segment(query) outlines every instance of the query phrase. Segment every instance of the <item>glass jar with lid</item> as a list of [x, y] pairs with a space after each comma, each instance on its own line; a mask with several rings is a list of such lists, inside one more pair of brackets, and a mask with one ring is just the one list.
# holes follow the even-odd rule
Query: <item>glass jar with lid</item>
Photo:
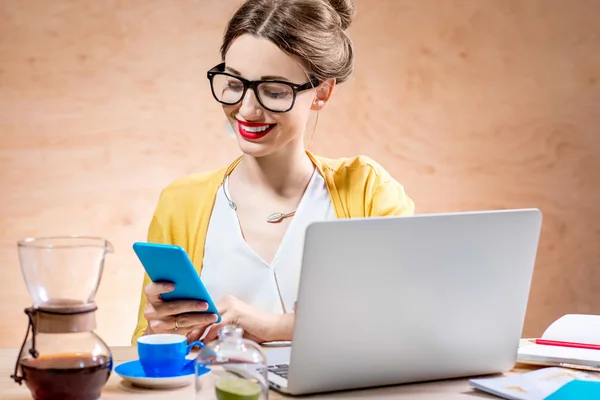
[[[195, 384], [197, 400], [268, 400], [267, 360], [265, 355], [258, 344], [250, 340], [243, 338], [243, 329], [233, 325], [225, 326], [220, 330], [218, 339], [207, 344], [198, 354], [196, 361], [196, 380]], [[210, 373], [205, 372], [210, 368]]]

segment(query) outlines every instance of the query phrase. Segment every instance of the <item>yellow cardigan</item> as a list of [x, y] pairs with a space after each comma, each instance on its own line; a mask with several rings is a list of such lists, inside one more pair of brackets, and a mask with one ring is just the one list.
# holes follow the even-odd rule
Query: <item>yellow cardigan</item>
[[[185, 249], [199, 274], [202, 268], [205, 240], [216, 194], [224, 178], [240, 162], [241, 156], [229, 167], [206, 173], [191, 175], [175, 181], [163, 190], [160, 197], [148, 231], [148, 242], [178, 245]], [[329, 159], [315, 155], [307, 151], [307, 154], [323, 177], [330, 195], [337, 218], [355, 218], [373, 216], [409, 215], [414, 214], [414, 203], [405, 193], [403, 186], [392, 178], [388, 172], [368, 157], [360, 156], [353, 158]], [[147, 327], [147, 321], [144, 316], [146, 299], [142, 290], [137, 323], [132, 339], [132, 345], [136, 344], [137, 338], [143, 335]], [[145, 274], [142, 288], [150, 283], [149, 277]]]

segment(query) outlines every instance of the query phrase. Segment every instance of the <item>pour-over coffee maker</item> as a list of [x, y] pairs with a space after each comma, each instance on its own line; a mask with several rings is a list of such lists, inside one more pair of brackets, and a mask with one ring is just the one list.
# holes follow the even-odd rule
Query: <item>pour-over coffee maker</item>
[[[17, 242], [20, 265], [27, 288], [34, 302], [33, 306], [25, 309], [29, 322], [22, 347], [16, 363], [13, 378], [19, 385], [24, 381], [35, 400], [59, 399], [66, 400], [97, 400], [112, 371], [112, 355], [107, 345], [93, 332], [96, 327], [94, 298], [101, 278], [106, 254], [114, 252], [110, 242], [102, 238], [76, 236], [30, 238]], [[31, 329], [32, 337], [28, 340]]]

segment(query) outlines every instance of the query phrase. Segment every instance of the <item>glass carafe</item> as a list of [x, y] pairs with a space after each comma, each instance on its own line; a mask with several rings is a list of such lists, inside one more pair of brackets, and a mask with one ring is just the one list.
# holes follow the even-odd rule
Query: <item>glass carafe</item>
[[[243, 330], [235, 326], [224, 326], [219, 333], [219, 339], [207, 344], [199, 353], [196, 359], [196, 400], [268, 400], [267, 360], [261, 349], [255, 342], [243, 338]], [[207, 367], [211, 372], [206, 372]]]
[[34, 305], [24, 310], [30, 321], [15, 367], [15, 373], [11, 377], [19, 384], [25, 382], [35, 400], [57, 399], [66, 400], [97, 400], [112, 371], [112, 355], [107, 345], [93, 332], [96, 327], [94, 298], [101, 278], [106, 254], [113, 251], [112, 245], [106, 239], [92, 237], [69, 236], [63, 237], [30, 238], [18, 242], [19, 260], [23, 276]]

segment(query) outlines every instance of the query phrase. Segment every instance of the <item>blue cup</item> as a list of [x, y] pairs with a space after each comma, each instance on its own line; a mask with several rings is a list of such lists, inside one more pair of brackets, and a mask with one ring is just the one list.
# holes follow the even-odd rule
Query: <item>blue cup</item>
[[183, 335], [173, 334], [152, 334], [141, 337], [137, 339], [137, 344], [139, 360], [146, 376], [151, 377], [170, 377], [179, 376], [189, 364], [193, 364], [194, 360], [188, 360], [186, 357], [194, 346], [204, 347], [203, 343], [199, 341], [195, 341], [189, 344], [187, 342], [187, 337]]

